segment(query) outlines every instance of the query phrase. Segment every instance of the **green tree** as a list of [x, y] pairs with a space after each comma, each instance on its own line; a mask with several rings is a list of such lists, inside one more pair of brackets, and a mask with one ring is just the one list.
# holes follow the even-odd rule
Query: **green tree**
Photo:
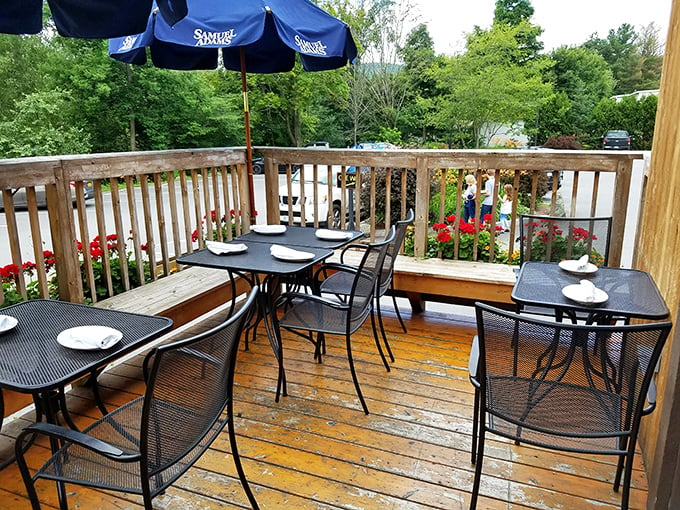
[[[554, 99], [560, 106], [552, 109], [549, 104], [552, 99], [542, 105], [543, 113], [539, 113], [539, 138], [543, 141], [552, 136], [567, 135], [587, 136], [591, 129], [591, 117], [593, 109], [600, 100], [611, 96], [614, 85], [614, 78], [604, 58], [594, 51], [584, 47], [571, 47], [563, 46], [550, 53], [553, 65], [547, 74], [548, 79], [553, 85], [555, 92], [563, 95]], [[550, 119], [549, 114], [551, 112], [560, 113], [558, 119]], [[565, 95], [570, 105], [565, 109], [564, 99]]]
[[618, 101], [609, 98], [601, 100], [593, 111], [594, 132], [592, 137], [601, 136], [609, 129], [625, 129], [632, 135], [631, 147], [636, 150], [651, 150], [653, 140], [654, 126], [658, 102], [658, 98], [653, 94], [638, 100], [635, 96], [627, 96]]
[[593, 35], [582, 46], [593, 50], [600, 54], [609, 65], [615, 80], [614, 94], [625, 94], [635, 91], [640, 78], [640, 59], [636, 44], [637, 36], [632, 25], [626, 23], [619, 26], [616, 30], [611, 29], [606, 38], [602, 39]]
[[550, 85], [544, 82], [542, 75], [549, 63], [547, 59], [538, 59], [519, 65], [517, 57], [523, 52], [515, 36], [526, 22], [522, 22], [519, 26], [495, 25], [488, 31], [477, 30], [468, 37], [466, 53], [450, 59], [437, 74], [441, 95], [437, 100], [438, 112], [434, 120], [442, 130], [452, 125], [470, 132], [477, 148], [487, 143], [502, 125], [511, 125], [533, 118], [541, 100], [552, 92]]
[[538, 40], [543, 31], [539, 26], [531, 23], [531, 18], [535, 12], [530, 0], [497, 0], [495, 6], [493, 24], [499, 24], [508, 25], [512, 27], [518, 27], [515, 37], [521, 50], [518, 55], [517, 63], [521, 63], [528, 60], [538, 58], [539, 54], [543, 49], [543, 43]]

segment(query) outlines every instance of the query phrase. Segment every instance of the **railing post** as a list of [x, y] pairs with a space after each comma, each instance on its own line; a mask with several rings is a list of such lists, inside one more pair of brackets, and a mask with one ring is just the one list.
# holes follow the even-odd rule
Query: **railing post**
[[619, 267], [621, 264], [624, 234], [625, 234], [627, 213], [632, 175], [633, 160], [622, 160], [617, 163], [616, 182], [612, 206], [612, 227], [609, 257], [609, 265], [613, 267]]
[[79, 259], [76, 241], [75, 226], [70, 181], [68, 173], [60, 161], [54, 169], [55, 184], [49, 184], [45, 186], [48, 214], [52, 239], [52, 244], [55, 257], [55, 264], [58, 269], [56, 273], [60, 300], [82, 303], [84, 298]]
[[427, 157], [417, 157], [416, 162], [416, 190], [415, 213], [414, 228], [415, 226], [414, 239], [414, 257], [424, 257], [427, 250], [427, 239], [429, 219], [430, 181], [428, 162]]

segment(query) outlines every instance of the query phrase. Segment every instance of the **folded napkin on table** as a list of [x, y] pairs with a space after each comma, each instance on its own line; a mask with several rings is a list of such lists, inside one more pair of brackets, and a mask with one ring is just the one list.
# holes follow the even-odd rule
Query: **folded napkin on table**
[[348, 232], [336, 230], [324, 229], [317, 229], [315, 233], [316, 237], [323, 239], [349, 239], [353, 236], [353, 232]]
[[272, 256], [276, 257], [287, 258], [313, 258], [314, 254], [313, 253], [295, 250], [278, 244], [273, 244], [270, 248], [270, 252]]
[[580, 280], [580, 288], [582, 295], [582, 300], [586, 302], [590, 303], [594, 301], [596, 296], [595, 291], [596, 287], [591, 281], [587, 280]]
[[0, 330], [3, 330], [10, 327], [14, 322], [15, 318], [5, 315], [0, 315]]
[[70, 348], [90, 350], [101, 349], [107, 349], [119, 341], [123, 335], [119, 330], [105, 326], [100, 326], [93, 325], [89, 326], [83, 326], [71, 328], [63, 331], [58, 335], [57, 340], [60, 344]]
[[206, 247], [211, 253], [219, 255], [223, 254], [236, 253], [242, 252], [247, 250], [247, 245], [240, 243], [227, 243], [211, 241], [206, 241]]
[[586, 254], [577, 260], [577, 267], [576, 265], [577, 270], [581, 271], [585, 271], [587, 267], [589, 260], [589, 256]]

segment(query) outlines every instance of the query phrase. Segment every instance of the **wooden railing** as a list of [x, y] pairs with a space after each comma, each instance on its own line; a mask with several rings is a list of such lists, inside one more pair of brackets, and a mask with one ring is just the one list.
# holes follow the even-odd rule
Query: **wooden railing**
[[[23, 276], [13, 279], [15, 292], [24, 300], [31, 295], [46, 297], [57, 291], [59, 299], [93, 302], [173, 272], [175, 256], [203, 247], [205, 238], [227, 239], [248, 230], [252, 221], [249, 203], [249, 182], [243, 147], [0, 160], [0, 187], [5, 211], [0, 213], [0, 251], [0, 268], [10, 263], [19, 268], [34, 261], [38, 268], [49, 267], [49, 272], [37, 270], [28, 286]], [[348, 224], [347, 212], [353, 208], [355, 224], [366, 229], [368, 239], [375, 239], [384, 224], [392, 224], [399, 212], [413, 205], [416, 215], [413, 242], [415, 256], [425, 256], [432, 223], [451, 215], [461, 216], [459, 203], [452, 212], [445, 207], [445, 191], [453, 188], [460, 197], [464, 173], [476, 173], [481, 188], [483, 170], [490, 168], [501, 170], [503, 177], [518, 186], [529, 186], [531, 212], [540, 206], [554, 213], [559, 204], [557, 178], [549, 194], [540, 199], [538, 192], [547, 172], [560, 171], [571, 174], [571, 202], [564, 205], [565, 213], [574, 214], [577, 197], [583, 192], [578, 185], [580, 176], [593, 173], [593, 185], [587, 190], [593, 213], [598, 204], [600, 175], [615, 175], [610, 214], [614, 217], [610, 263], [614, 265], [620, 261], [629, 198], [633, 160], [642, 158], [642, 154], [576, 151], [488, 151], [366, 150], [257, 148], [265, 157], [264, 193], [266, 210], [259, 222], [278, 223], [282, 211], [292, 212], [289, 205], [280, 205], [279, 186], [289, 195], [295, 169], [315, 179], [325, 173], [328, 189], [312, 188], [315, 226], [332, 217], [332, 207], [325, 218], [316, 210], [323, 194], [338, 197], [341, 226]], [[355, 201], [350, 208], [348, 186], [351, 167], [357, 168]], [[15, 190], [24, 193], [28, 204], [26, 212], [14, 209]], [[443, 190], [434, 218], [430, 210], [431, 190]], [[86, 201], [81, 181], [93, 180], [94, 198]], [[48, 204], [43, 212], [38, 201], [42, 185]], [[513, 222], [509, 250], [517, 235]], [[279, 165], [285, 165], [286, 175], [279, 175]], [[95, 236], [102, 241], [89, 246]], [[489, 261], [494, 262], [496, 254], [491, 251]], [[6, 296], [0, 293], [0, 305]], [[301, 202], [305, 204], [303, 188]]]

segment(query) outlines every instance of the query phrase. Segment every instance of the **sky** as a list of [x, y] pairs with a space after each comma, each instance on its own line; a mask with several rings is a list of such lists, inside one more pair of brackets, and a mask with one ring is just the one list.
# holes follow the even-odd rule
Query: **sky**
[[[563, 45], [578, 45], [584, 42], [595, 32], [603, 39], [611, 29], [615, 29], [625, 22], [633, 25], [636, 30], [653, 22], [660, 27], [659, 38], [661, 42], [665, 41], [669, 23], [672, 0], [571, 0], [567, 1], [553, 0], [531, 0], [535, 11], [531, 22], [542, 27], [544, 31], [541, 37], [545, 50], [549, 51]], [[461, 52], [464, 48], [465, 34], [471, 32], [475, 24], [486, 29], [492, 24], [495, 0], [412, 0], [420, 16], [419, 22], [426, 23], [430, 34], [434, 41], [436, 54], [442, 53], [450, 55]]]

